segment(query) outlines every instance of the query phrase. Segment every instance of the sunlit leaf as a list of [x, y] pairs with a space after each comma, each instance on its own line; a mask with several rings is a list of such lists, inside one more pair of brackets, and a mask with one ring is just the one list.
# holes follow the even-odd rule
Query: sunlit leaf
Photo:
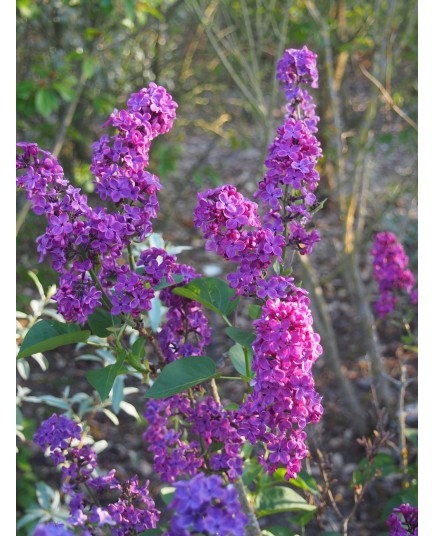
[[216, 367], [214, 362], [211, 358], [204, 356], [193, 356], [179, 359], [165, 366], [151, 388], [146, 392], [145, 397], [157, 399], [169, 397], [201, 383], [214, 377], [216, 373]]
[[81, 330], [79, 325], [73, 324], [68, 324], [53, 320], [42, 320], [33, 325], [27, 333], [24, 339], [17, 357], [18, 359], [30, 356], [35, 353], [48, 351], [69, 344], [87, 341], [90, 335], [90, 331], [85, 330]]

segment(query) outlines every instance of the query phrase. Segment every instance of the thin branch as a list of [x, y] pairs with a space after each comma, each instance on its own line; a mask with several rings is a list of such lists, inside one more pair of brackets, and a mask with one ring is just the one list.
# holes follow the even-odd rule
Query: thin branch
[[375, 85], [379, 89], [386, 101], [397, 114], [403, 119], [416, 131], [418, 131], [418, 127], [417, 123], [410, 118], [399, 106], [397, 106], [393, 99], [381, 82], [365, 69], [363, 65], [360, 64], [359, 67], [363, 75]]

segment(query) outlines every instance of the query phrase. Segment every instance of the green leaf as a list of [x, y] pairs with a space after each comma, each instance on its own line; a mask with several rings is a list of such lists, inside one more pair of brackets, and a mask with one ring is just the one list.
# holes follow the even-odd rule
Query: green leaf
[[[292, 485], [307, 491], [315, 495], [319, 494], [316, 482], [314, 478], [302, 469], [295, 479], [291, 479], [287, 482]], [[280, 481], [285, 481], [284, 475], [286, 474], [286, 470], [284, 468], [280, 468], [274, 472], [273, 476], [275, 480]]]
[[94, 312], [88, 318], [88, 322], [91, 329], [92, 333], [98, 336], [103, 338], [108, 337], [112, 333], [106, 329], [108, 328], [120, 326], [120, 321], [119, 317], [112, 316], [108, 311], [102, 308], [96, 308]]
[[135, 0], [124, 0], [124, 4], [125, 8], [126, 16], [130, 21], [134, 21], [135, 16], [134, 1]]
[[164, 17], [161, 12], [160, 12], [154, 7], [147, 3], [145, 4], [140, 4], [138, 7], [142, 9], [156, 18], [160, 21], [164, 21]]
[[104, 401], [108, 396], [113, 386], [115, 380], [118, 374], [123, 373], [122, 365], [125, 358], [125, 352], [121, 352], [117, 359], [116, 363], [107, 366], [101, 369], [89, 371], [86, 373], [86, 377], [89, 382], [98, 392], [102, 401]]
[[166, 505], [169, 505], [173, 498], [175, 493], [176, 488], [171, 486], [166, 486], [168, 487], [164, 487], [160, 490], [160, 494], [163, 501]]
[[405, 431], [405, 435], [407, 439], [415, 445], [417, 446], [418, 444], [418, 429], [414, 428], [406, 428]]
[[[239, 344], [237, 343], [229, 349], [229, 356], [233, 366], [238, 373], [245, 377], [247, 377], [246, 363], [245, 359], [244, 348]], [[247, 357], [251, 365], [253, 354], [251, 349], [247, 349]]]
[[252, 320], [254, 320], [259, 319], [262, 313], [262, 306], [255, 304], [253, 304], [249, 306], [249, 315]]
[[172, 293], [183, 296], [200, 303], [206, 307], [223, 316], [226, 317], [235, 310], [239, 301], [239, 296], [235, 299], [231, 299], [235, 294], [235, 290], [230, 288], [228, 284], [221, 279], [210, 277], [203, 277], [192, 280], [187, 286], [174, 288]]
[[308, 504], [305, 499], [293, 490], [287, 487], [279, 486], [267, 489], [256, 497], [255, 504], [255, 508], [258, 518], [269, 515], [286, 512], [301, 511], [312, 512], [316, 510], [316, 506]]
[[162, 315], [162, 311], [161, 302], [159, 298], [154, 296], [151, 300], [151, 308], [148, 312], [148, 317], [151, 325], [151, 329], [155, 332], [157, 332], [161, 319]]
[[34, 82], [30, 80], [26, 80], [24, 81], [16, 84], [16, 94], [18, 99], [28, 99], [35, 89], [35, 82]]
[[53, 82], [53, 87], [61, 97], [64, 101], [69, 102], [73, 101], [76, 96], [76, 93], [74, 89], [60, 82]]
[[97, 67], [97, 63], [95, 59], [92, 58], [88, 56], [84, 58], [82, 65], [82, 70], [85, 77], [89, 79], [93, 76], [95, 72]]
[[242, 480], [245, 486], [249, 486], [252, 482], [256, 480], [259, 475], [264, 472], [263, 467], [255, 460], [247, 459], [244, 463], [243, 469]]
[[234, 327], [228, 327], [225, 331], [230, 338], [235, 342], [239, 344], [244, 347], [250, 347], [256, 338], [256, 334], [250, 331], [244, 330]]
[[145, 352], [145, 340], [143, 337], [139, 337], [134, 343], [131, 348], [131, 350], [135, 357], [140, 360], [144, 358]]
[[120, 411], [121, 402], [123, 401], [124, 397], [124, 376], [117, 375], [115, 379], [113, 384], [112, 401], [112, 407], [115, 414], [118, 415]]
[[199, 384], [214, 377], [216, 373], [216, 367], [214, 362], [211, 358], [204, 356], [193, 356], [179, 359], [165, 366], [155, 382], [145, 394], [145, 398], [152, 398], [156, 399], [165, 398], [181, 392], [189, 388]]
[[68, 324], [53, 320], [41, 320], [32, 326], [26, 335], [24, 339], [17, 357], [19, 359], [30, 356], [35, 353], [48, 351], [66, 345], [79, 342], [86, 342], [90, 335], [90, 331], [84, 330], [80, 330], [80, 326], [73, 324]]
[[41, 88], [36, 92], [35, 99], [35, 105], [36, 109], [42, 116], [46, 118], [54, 111], [58, 109], [59, 105], [59, 99], [55, 92], [50, 89], [46, 88]]
[[381, 476], [388, 476], [396, 471], [396, 465], [393, 458], [389, 454], [383, 453], [378, 453], [373, 459], [371, 463], [369, 463], [368, 459], [364, 458], [359, 462], [358, 467], [353, 474], [353, 484], [363, 484], [375, 477], [378, 471]]
[[184, 280], [184, 276], [180, 274], [175, 274], [171, 277], [173, 277], [174, 283], [169, 282], [166, 278], [164, 278], [154, 287], [154, 290], [160, 290], [180, 283]]

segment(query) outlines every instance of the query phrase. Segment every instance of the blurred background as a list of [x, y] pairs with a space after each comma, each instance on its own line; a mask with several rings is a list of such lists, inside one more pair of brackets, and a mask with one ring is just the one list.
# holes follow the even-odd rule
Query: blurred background
[[[320, 119], [318, 135], [324, 155], [319, 164], [321, 178], [317, 197], [326, 203], [314, 219], [322, 238], [311, 256], [295, 259], [295, 275], [310, 292], [316, 331], [320, 332], [325, 354], [316, 366], [317, 389], [324, 397], [325, 413], [317, 440], [326, 442], [332, 466], [344, 481], [339, 491], [344, 510], [351, 497], [351, 475], [362, 451], [355, 438], [372, 431], [378, 423], [378, 403], [397, 411], [397, 391], [385, 377], [399, 378], [401, 363], [406, 362], [409, 378], [418, 376], [415, 343], [417, 324], [413, 310], [393, 322], [376, 322], [371, 313], [375, 294], [370, 250], [375, 232], [390, 230], [398, 236], [410, 258], [410, 267], [417, 276], [417, 2], [410, 0], [305, 0], [210, 0], [17, 0], [17, 141], [32, 141], [57, 155], [70, 181], [90, 196], [91, 203], [99, 204], [90, 175], [91, 144], [105, 134], [102, 125], [114, 108], [123, 109], [130, 94], [154, 82], [166, 87], [180, 106], [173, 130], [153, 143], [149, 170], [158, 175], [164, 187], [159, 196], [161, 208], [154, 230], [172, 244], [191, 246], [178, 259], [212, 275], [229, 271], [222, 260], [204, 250], [204, 241], [192, 222], [197, 192], [232, 182], [246, 196], [252, 195], [264, 173], [263, 162], [277, 127], [283, 122], [285, 99], [275, 80], [275, 66], [285, 49], [306, 46], [318, 55], [319, 89], [312, 91]], [[26, 312], [37, 291], [27, 272], [34, 271], [45, 289], [56, 282], [57, 275], [46, 262], [39, 264], [34, 239], [45, 230], [45, 222], [30, 211], [23, 192], [17, 192], [17, 309]], [[393, 481], [371, 488], [358, 512], [352, 535], [380, 534], [382, 511], [395, 490]], [[414, 382], [407, 388], [407, 424], [417, 426], [417, 388]], [[52, 382], [65, 374], [53, 355], [49, 357]], [[19, 382], [38, 390], [38, 366], [33, 376]], [[403, 320], [410, 327], [410, 338], [403, 342]], [[80, 374], [71, 363], [70, 375]], [[21, 470], [29, 476], [30, 462]], [[391, 423], [391, 430], [396, 433], [399, 425]], [[140, 438], [130, 440], [135, 449]], [[134, 465], [132, 453], [124, 455]]]

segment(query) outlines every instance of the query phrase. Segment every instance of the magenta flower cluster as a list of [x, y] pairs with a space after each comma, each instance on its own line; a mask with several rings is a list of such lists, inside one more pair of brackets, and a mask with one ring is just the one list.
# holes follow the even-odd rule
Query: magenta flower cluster
[[[148, 422], [148, 426], [143, 437], [154, 457], [154, 469], [163, 481], [172, 482], [184, 475], [195, 475], [202, 471], [210, 470], [226, 474], [229, 480], [233, 481], [242, 475], [243, 465], [240, 452], [243, 441], [234, 422], [235, 416], [234, 411], [227, 411], [210, 397], [194, 402], [185, 394], [179, 394], [168, 398], [159, 400], [150, 400], [147, 404], [144, 415]], [[181, 419], [184, 424], [182, 430], [177, 425]], [[224, 445], [213, 450], [212, 447], [220, 444]]]
[[235, 413], [234, 425], [239, 435], [262, 448], [258, 460], [272, 473], [282, 464], [286, 467], [286, 478], [293, 478], [300, 471], [302, 459], [307, 455], [305, 427], [309, 422], [318, 422], [323, 412], [320, 398], [315, 390], [311, 367], [322, 352], [319, 335], [313, 331], [313, 322], [306, 291], [296, 287], [293, 278], [281, 275], [268, 275], [271, 264], [276, 260], [283, 266], [286, 248], [297, 250], [302, 254], [310, 253], [319, 236], [315, 230], [308, 234], [304, 227], [317, 203], [314, 193], [320, 178], [314, 167], [321, 153], [318, 141], [313, 134], [317, 120], [312, 103], [302, 85], [308, 83], [317, 88], [316, 56], [305, 47], [301, 51], [290, 49], [285, 52], [277, 67], [277, 78], [281, 81], [288, 100], [288, 116], [270, 147], [266, 164], [268, 171], [254, 197], [263, 203], [266, 211], [262, 221], [258, 215], [258, 206], [244, 197], [232, 186], [224, 186], [199, 194], [195, 215], [195, 223], [207, 239], [206, 248], [239, 265], [237, 270], [228, 276], [229, 285], [239, 293], [265, 301], [261, 316], [255, 323], [257, 337], [253, 344], [254, 355], [252, 369], [256, 375], [252, 383], [253, 390]]
[[[35, 443], [48, 452], [55, 465], [60, 466], [62, 473], [62, 492], [68, 496], [70, 516], [67, 523], [84, 536], [94, 534], [97, 527], [107, 527], [114, 536], [125, 536], [141, 532], [147, 529], [155, 528], [161, 514], [155, 507], [154, 501], [149, 497], [148, 482], [140, 487], [137, 475], [121, 484], [115, 476], [115, 469], [104, 476], [96, 476], [97, 462], [96, 452], [88, 445], [82, 443], [82, 426], [64, 415], [53, 414], [48, 420], [42, 422], [34, 437]], [[37, 527], [37, 534], [60, 534], [65, 535], [74, 533], [64, 526], [56, 524]], [[112, 497], [109, 503], [97, 500], [107, 496]], [[113, 500], [113, 495], [117, 496], [117, 500]]]
[[143, 311], [151, 309], [151, 300], [155, 295], [153, 287], [164, 277], [169, 280], [176, 259], [162, 251], [153, 249], [143, 252], [137, 264], [144, 267], [142, 275], [126, 265], [123, 256], [134, 240], [143, 241], [152, 231], [152, 221], [156, 216], [158, 208], [157, 193], [161, 186], [157, 177], [145, 170], [149, 162], [149, 151], [152, 140], [169, 131], [175, 118], [177, 105], [164, 88], [151, 83], [149, 87], [131, 95], [127, 109], [113, 112], [106, 124], [117, 130], [113, 136], [106, 135], [93, 145], [92, 170], [97, 193], [115, 208], [111, 211], [105, 207], [90, 207], [85, 196], [67, 180], [56, 158], [33, 143], [18, 143], [17, 168], [21, 174], [17, 178], [17, 185], [24, 189], [35, 213], [47, 215], [48, 223], [45, 233], [37, 239], [41, 262], [49, 253], [53, 268], [60, 274], [58, 291], [53, 298], [57, 302], [59, 312], [68, 320], [84, 323], [97, 306], [101, 306], [105, 295], [114, 314], [129, 314], [136, 318]]
[[398, 508], [394, 508], [386, 523], [390, 529], [390, 536], [409, 536], [411, 535], [418, 536], [418, 507], [413, 507], [407, 503], [401, 504]]
[[181, 480], [175, 483], [175, 495], [169, 506], [174, 512], [169, 530], [164, 536], [188, 536], [192, 534], [201, 534], [205, 536], [244, 536], [248, 519], [246, 515], [242, 513], [236, 489], [230, 484], [225, 486], [222, 477], [217, 475], [207, 476], [201, 473], [187, 481]]
[[261, 317], [254, 322], [257, 337], [253, 344], [254, 354], [252, 368], [257, 373], [253, 383], [253, 390], [237, 412], [238, 431], [253, 444], [262, 444], [264, 448], [258, 459], [271, 474], [282, 464], [286, 469], [285, 478], [294, 478], [301, 468], [301, 461], [307, 454], [305, 426], [311, 422], [318, 422], [323, 412], [320, 398], [314, 387], [312, 375], [312, 366], [322, 352], [319, 336], [313, 330], [312, 325], [313, 321], [306, 292], [301, 289], [297, 293], [282, 300], [278, 299], [268, 300], [262, 310]]
[[[283, 264], [285, 248], [298, 251], [302, 254], [309, 254], [320, 236], [316, 230], [308, 232], [305, 228], [318, 204], [315, 193], [320, 177], [315, 167], [321, 154], [319, 142], [314, 135], [318, 119], [314, 114], [314, 107], [306, 90], [300, 88], [304, 84], [311, 83], [312, 87], [317, 87], [318, 75], [316, 68], [316, 56], [305, 47], [301, 50], [287, 49], [277, 67], [277, 76], [288, 99], [288, 115], [284, 124], [278, 128], [277, 135], [269, 148], [268, 156], [265, 162], [268, 170], [253, 197], [261, 202], [265, 210], [262, 221], [258, 214], [258, 205], [247, 199], [230, 184], [198, 194], [198, 203], [194, 213], [194, 223], [203, 233], [206, 240], [206, 249], [213, 251], [230, 261], [239, 264], [236, 272], [228, 275], [229, 284], [239, 294], [255, 296], [260, 288], [264, 296], [264, 279], [271, 264], [276, 260]], [[285, 296], [285, 290], [278, 297]]]
[[381, 232], [376, 234], [371, 253], [373, 257], [373, 271], [374, 277], [378, 285], [380, 295], [375, 304], [375, 310], [380, 317], [384, 317], [395, 309], [399, 296], [405, 293], [409, 295], [412, 304], [417, 304], [417, 290], [415, 286], [415, 279], [408, 267], [409, 260], [402, 245], [397, 238], [392, 232]]

